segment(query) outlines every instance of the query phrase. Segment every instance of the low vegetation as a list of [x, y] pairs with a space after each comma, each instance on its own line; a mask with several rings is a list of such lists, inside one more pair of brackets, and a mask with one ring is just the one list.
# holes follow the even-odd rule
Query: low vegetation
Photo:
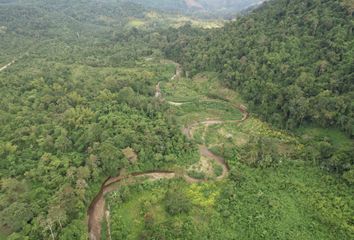
[[[232, 239], [236, 237], [242, 239], [268, 239], [275, 237], [281, 239], [338, 239], [350, 239], [353, 234], [353, 227], [351, 223], [351, 210], [354, 203], [351, 197], [353, 190], [347, 183], [323, 169], [318, 168], [317, 164], [311, 161], [305, 161], [301, 159], [306, 148], [304, 140], [302, 136], [277, 129], [255, 117], [251, 117], [245, 121], [236, 123], [223, 123], [206, 127], [197, 126], [192, 137], [199, 144], [206, 143], [212, 151], [226, 159], [231, 169], [228, 179], [221, 182], [213, 183], [209, 181], [213, 177], [202, 165], [203, 160], [193, 166], [187, 174], [194, 178], [206, 180], [209, 182], [188, 185], [182, 180], [167, 180], [119, 189], [108, 196], [110, 209], [114, 216], [120, 216], [112, 226], [112, 231], [127, 239], [162, 239], [167, 236], [174, 239]], [[166, 98], [172, 100], [183, 99], [184, 95], [191, 101], [205, 100], [209, 94], [204, 95], [207, 83], [213, 86], [213, 91], [220, 92], [224, 89], [212, 78], [199, 83], [197, 79], [183, 79], [165, 84], [163, 89], [167, 92]], [[190, 111], [182, 111], [186, 107], [194, 109], [192, 102], [180, 106], [170, 105], [171, 110], [178, 109], [182, 112], [177, 117], [188, 122], [178, 120], [179, 124], [194, 123], [198, 118], [184, 118]], [[353, 142], [338, 130], [333, 131], [333, 135], [341, 138], [344, 143], [349, 144]], [[166, 208], [171, 202], [169, 198], [171, 189], [176, 192], [174, 204], [175, 210]], [[219, 176], [222, 171], [218, 164], [212, 164], [212, 175]], [[128, 188], [132, 197], [126, 200], [111, 196], [119, 196], [122, 190], [125, 194]], [[223, 113], [218, 115], [218, 119], [227, 120], [226, 109], [220, 109]], [[238, 98], [223, 103], [231, 106], [240, 103]], [[207, 109], [195, 111], [199, 117], [204, 118]], [[316, 130], [305, 129], [306, 133], [314, 137]], [[230, 96], [238, 96], [237, 93], [229, 92]], [[136, 202], [142, 198], [144, 202]], [[186, 82], [190, 87], [186, 89]], [[121, 226], [133, 226], [128, 228]]]
[[[153, 1], [118, 1], [104, 0], [72, 1], [2, 0], [0, 6], [0, 239], [17, 240], [43, 239], [78, 240], [93, 238], [90, 228], [95, 227], [97, 239], [277, 239], [354, 239], [354, 215], [353, 71], [352, 4], [346, 0], [295, 1], [281, 0], [269, 1], [253, 12], [226, 24], [218, 19], [201, 19], [186, 12], [183, 16], [174, 12], [184, 1]], [[229, 1], [200, 0], [204, 10], [196, 10], [204, 17], [211, 17], [209, 10], [215, 7], [214, 2], [225, 4]], [[92, 219], [95, 206], [102, 215]], [[172, 7], [170, 12], [160, 12], [159, 8]]]

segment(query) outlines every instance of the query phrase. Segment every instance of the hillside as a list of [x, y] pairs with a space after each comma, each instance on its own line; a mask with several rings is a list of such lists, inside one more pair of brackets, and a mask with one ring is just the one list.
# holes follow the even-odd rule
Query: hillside
[[350, 8], [340, 1], [290, 1], [281, 0], [269, 2], [251, 14], [227, 25], [222, 29], [209, 32], [199, 39], [192, 35], [190, 41], [186, 41], [186, 32], [180, 31], [180, 39], [174, 34], [171, 38], [171, 42], [166, 51], [169, 56], [175, 58], [186, 67], [191, 74], [201, 71], [219, 71], [229, 86], [240, 91], [253, 110], [257, 111], [263, 118], [278, 126], [290, 129], [309, 123], [314, 123], [324, 127], [337, 127], [352, 137], [354, 131], [353, 94], [353, 73], [354, 59], [353, 20]]
[[201, 0], [124, 0], [126, 1], [140, 4], [146, 7], [169, 11], [182, 13], [190, 15], [196, 15], [200, 17], [209, 17], [207, 18], [216, 17], [234, 17], [238, 13], [251, 7], [259, 4], [265, 1], [263, 0]]
[[353, 72], [353, 6], [350, 1], [273, 0], [244, 16], [231, 21], [224, 20], [255, 1], [199, 0], [193, 1], [151, 0], [0, 0], [0, 240], [50, 240], [116, 240], [184, 239], [188, 240], [279, 239], [354, 239], [353, 213], [354, 209]]
[[[139, 156], [139, 164], [134, 166], [135, 170], [167, 168], [178, 163], [193, 161], [196, 148], [188, 142], [163, 112], [164, 106], [153, 98], [156, 83], [170, 78], [174, 70], [174, 65], [160, 64], [161, 51], [152, 45], [160, 42], [159, 36], [146, 34], [128, 26], [132, 18], [144, 19], [144, 8], [130, 3], [118, 3], [114, 1], [0, 1], [0, 8], [0, 85], [0, 163], [0, 239], [88, 239], [86, 219], [87, 209], [104, 179], [118, 174], [118, 169], [131, 167], [128, 157], [124, 155], [129, 149]], [[147, 38], [151, 44], [146, 46]], [[177, 150], [178, 145], [184, 149]]]

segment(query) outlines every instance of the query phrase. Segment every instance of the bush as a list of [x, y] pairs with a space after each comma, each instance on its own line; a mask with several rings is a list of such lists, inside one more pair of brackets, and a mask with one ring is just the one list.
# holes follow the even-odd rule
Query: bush
[[240, 185], [243, 181], [244, 183], [245, 178], [244, 174], [239, 170], [237, 169], [233, 169], [230, 171], [229, 178], [230, 180], [238, 185]]
[[165, 200], [165, 204], [166, 210], [171, 216], [183, 213], [188, 213], [190, 210], [192, 206], [191, 202], [182, 190], [178, 189], [171, 189], [166, 193]]
[[188, 171], [187, 175], [188, 173], [188, 177], [189, 176], [195, 179], [206, 179], [206, 177], [205, 173], [193, 170], [189, 170], [191, 171]]
[[223, 168], [219, 165], [215, 164], [213, 167], [213, 170], [216, 177], [217, 177], [221, 176], [223, 172]]

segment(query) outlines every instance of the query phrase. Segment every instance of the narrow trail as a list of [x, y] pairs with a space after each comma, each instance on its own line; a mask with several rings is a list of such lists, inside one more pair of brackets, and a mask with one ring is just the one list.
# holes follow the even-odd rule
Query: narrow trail
[[15, 60], [12, 61], [6, 65], [0, 68], [0, 72], [6, 69], [11, 66], [11, 65], [15, 63]]
[[227, 121], [219, 120], [215, 119], [217, 120], [210, 119], [203, 121], [194, 123], [187, 126], [182, 129], [182, 132], [186, 135], [188, 139], [193, 139], [193, 137], [195, 129], [201, 125], [205, 125], [205, 129], [203, 133], [203, 139], [205, 135], [204, 134], [205, 132], [208, 127], [214, 125], [218, 125], [228, 123], [238, 123], [243, 122], [247, 120], [249, 116], [249, 114], [245, 108], [245, 107], [241, 105], [239, 106], [233, 106], [236, 108], [242, 113], [242, 119], [238, 120], [225, 120]]
[[[211, 181], [207, 179], [197, 179], [190, 176], [186, 172], [180, 173], [172, 171], [155, 170], [151, 171], [136, 173], [132, 173], [128, 175], [120, 175], [117, 177], [110, 177], [105, 180], [101, 186], [100, 190], [91, 203], [87, 212], [88, 216], [88, 228], [90, 240], [101, 240], [101, 224], [107, 217], [107, 211], [105, 201], [105, 194], [118, 190], [120, 186], [133, 184], [142, 181], [155, 181], [163, 179], [183, 178], [188, 183], [195, 183]], [[249, 114], [244, 106], [240, 105], [241, 106], [234, 106], [242, 112], [243, 116], [241, 120], [229, 120], [231, 121], [214, 120], [208, 119], [204, 121], [194, 123], [186, 127], [182, 128], [182, 133], [189, 139], [193, 139], [193, 132], [195, 128], [201, 125], [204, 125], [206, 130], [208, 126], [227, 123], [238, 123], [247, 120]], [[222, 167], [222, 174], [214, 179], [217, 181], [221, 181], [227, 177], [230, 169], [226, 161], [220, 156], [218, 156], [211, 152], [205, 144], [199, 145], [199, 152], [201, 156], [214, 160], [216, 164]], [[161, 94], [160, 81], [156, 86], [155, 97], [164, 101]], [[175, 75], [170, 79], [173, 80], [181, 76], [182, 71], [181, 67], [177, 67]], [[183, 104], [183, 103], [170, 102], [171, 105], [179, 106]]]
[[155, 88], [155, 98], [161, 98], [162, 97], [161, 88], [160, 86], [161, 82], [158, 82], [158, 83]]
[[168, 101], [167, 103], [174, 106], [181, 106], [188, 103], [189, 102], [184, 103], [176, 102]]
[[181, 77], [183, 72], [183, 70], [180, 64], [176, 63], [175, 62], [176, 70], [175, 74], [171, 77], [171, 81], [175, 80]]

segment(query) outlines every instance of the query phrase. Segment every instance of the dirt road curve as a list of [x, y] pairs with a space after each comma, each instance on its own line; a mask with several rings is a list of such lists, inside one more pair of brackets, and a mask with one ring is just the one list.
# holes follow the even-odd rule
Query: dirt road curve
[[146, 178], [146, 181], [154, 181], [162, 179], [170, 179], [176, 177], [176, 173], [169, 171], [163, 171], [157, 170], [155, 171], [139, 173], [134, 173], [130, 175], [124, 176], [115, 177], [115, 178], [110, 177], [104, 181], [99, 192], [94, 199], [91, 204], [88, 210], [88, 218], [89, 216], [88, 224], [89, 236], [90, 240], [97, 240], [101, 239], [101, 223], [105, 216], [106, 211], [105, 206], [105, 197], [104, 199], [105, 194], [109, 193], [119, 188], [119, 186], [131, 184], [140, 180]]
[[[172, 171], [164, 171], [158, 170], [139, 173], [133, 173], [129, 175], [125, 175], [116, 177], [108, 177], [101, 186], [101, 189], [92, 202], [88, 210], [88, 227], [90, 240], [101, 240], [101, 224], [107, 214], [105, 206], [105, 194], [109, 193], [118, 189], [123, 185], [127, 185], [143, 181], [154, 181], [164, 179], [170, 179], [180, 177], [189, 183], [195, 183], [209, 181], [205, 179], [198, 179], [188, 176], [186, 172], [178, 174]], [[244, 107], [242, 106], [237, 107], [243, 114], [243, 118], [240, 120], [227, 121], [215, 120], [208, 120], [201, 122], [192, 124], [182, 129], [182, 131], [189, 139], [193, 138], [193, 130], [200, 125], [208, 126], [218, 124], [238, 122], [245, 121], [248, 117], [248, 113]], [[200, 145], [199, 148], [200, 155], [215, 161], [215, 163], [221, 166], [223, 170], [222, 174], [215, 179], [219, 181], [226, 178], [229, 172], [229, 167], [225, 160], [221, 157], [216, 155], [209, 150], [206, 145]], [[161, 98], [161, 94], [160, 83], [157, 83], [155, 96]], [[175, 103], [172, 105], [182, 105], [179, 103]], [[182, 72], [181, 68], [176, 70]], [[178, 72], [174, 76], [179, 75]], [[176, 78], [172, 76], [172, 80]]]

